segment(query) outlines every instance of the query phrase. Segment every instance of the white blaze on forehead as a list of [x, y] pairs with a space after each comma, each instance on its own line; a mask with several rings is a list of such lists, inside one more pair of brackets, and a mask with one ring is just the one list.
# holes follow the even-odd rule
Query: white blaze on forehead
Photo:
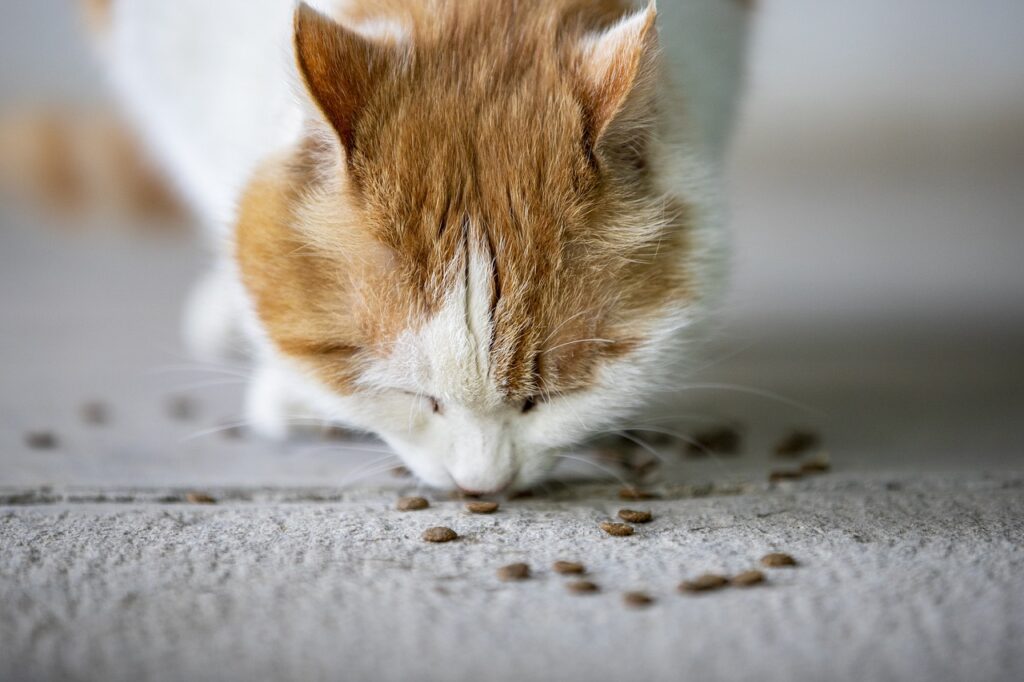
[[471, 239], [466, 251], [468, 257], [460, 262], [463, 272], [449, 278], [454, 284], [446, 293], [441, 307], [427, 323], [399, 335], [388, 358], [374, 364], [364, 375], [361, 383], [408, 390], [480, 410], [492, 409], [501, 403], [502, 397], [491, 376], [490, 353], [492, 331], [491, 302], [493, 291], [493, 265], [491, 257], [484, 249], [473, 246]]

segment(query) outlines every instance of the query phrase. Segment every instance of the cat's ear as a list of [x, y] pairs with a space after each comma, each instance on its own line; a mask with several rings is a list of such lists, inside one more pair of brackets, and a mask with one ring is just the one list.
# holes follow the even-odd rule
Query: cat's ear
[[577, 81], [578, 96], [585, 111], [585, 133], [590, 148], [595, 149], [606, 143], [629, 139], [652, 120], [656, 85], [658, 48], [656, 21], [657, 10], [654, 0], [650, 0], [646, 8], [628, 16], [602, 31], [584, 35], [577, 46]]
[[352, 153], [356, 143], [355, 136], [356, 127], [376, 85], [394, 63], [393, 46], [374, 42], [326, 17], [302, 1], [294, 13], [294, 47], [299, 70], [310, 94], [317, 106], [338, 135], [347, 155]]

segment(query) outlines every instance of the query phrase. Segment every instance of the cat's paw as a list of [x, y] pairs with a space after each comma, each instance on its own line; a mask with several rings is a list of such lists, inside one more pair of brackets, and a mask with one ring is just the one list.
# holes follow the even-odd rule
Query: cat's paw
[[281, 442], [293, 436], [306, 437], [321, 433], [326, 420], [313, 405], [301, 398], [296, 383], [297, 379], [286, 370], [270, 363], [257, 366], [249, 383], [245, 403], [246, 420], [253, 432], [262, 437]]
[[247, 352], [248, 343], [243, 330], [241, 303], [237, 285], [228, 269], [223, 267], [217, 267], [204, 275], [194, 286], [186, 302], [183, 335], [186, 346], [191, 354], [197, 359], [210, 362], [216, 362], [243, 357]]

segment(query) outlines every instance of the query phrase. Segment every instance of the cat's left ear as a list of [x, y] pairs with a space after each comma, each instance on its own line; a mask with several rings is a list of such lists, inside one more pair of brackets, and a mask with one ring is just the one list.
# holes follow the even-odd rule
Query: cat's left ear
[[577, 92], [586, 115], [586, 135], [592, 149], [630, 139], [636, 131], [649, 123], [652, 118], [657, 76], [658, 41], [656, 25], [657, 10], [655, 0], [649, 0], [646, 8], [626, 17], [603, 31], [583, 36], [577, 48]]
[[395, 64], [394, 46], [387, 44], [379, 44], [339, 24], [302, 2], [296, 10], [294, 18], [294, 46], [299, 69], [306, 86], [316, 104], [338, 135], [347, 155], [351, 154], [356, 144], [355, 135], [358, 123], [376, 86]]

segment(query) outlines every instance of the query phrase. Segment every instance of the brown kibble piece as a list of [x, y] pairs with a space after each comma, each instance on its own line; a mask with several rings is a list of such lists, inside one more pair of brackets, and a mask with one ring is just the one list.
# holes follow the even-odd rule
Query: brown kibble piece
[[458, 539], [458, 534], [453, 530], [446, 527], [432, 527], [424, 531], [422, 535], [423, 540], [434, 543], [441, 543], [448, 542]]
[[619, 490], [618, 495], [619, 499], [632, 501], [657, 499], [658, 495], [650, 492], [644, 491], [634, 487], [624, 487]]
[[188, 492], [185, 497], [187, 502], [193, 504], [215, 504], [217, 499], [205, 493], [199, 492]]
[[654, 603], [654, 599], [645, 593], [636, 591], [623, 593], [623, 599], [626, 605], [628, 606], [640, 608], [648, 606]]
[[197, 411], [195, 403], [186, 396], [174, 396], [169, 398], [166, 405], [168, 416], [176, 420], [190, 420], [196, 417]]
[[90, 401], [83, 404], [81, 408], [81, 418], [85, 423], [93, 425], [102, 425], [108, 423], [109, 419], [109, 410], [106, 405], [98, 401]]
[[723, 576], [715, 574], [704, 574], [692, 580], [686, 581], [680, 584], [679, 589], [685, 592], [699, 592], [719, 589], [725, 586], [729, 583], [728, 579]]
[[404, 466], [399, 465], [399, 466], [392, 467], [390, 471], [391, 475], [397, 478], [402, 478], [410, 476], [411, 474], [410, 470]]
[[698, 457], [712, 454], [729, 455], [736, 454], [739, 448], [741, 439], [739, 433], [735, 428], [728, 426], [723, 426], [694, 434], [687, 448], [689, 456]]
[[612, 522], [602, 522], [599, 527], [608, 534], [617, 537], [624, 537], [632, 535], [634, 532], [634, 528], [627, 524]]
[[593, 593], [599, 591], [599, 586], [591, 581], [585, 580], [576, 580], [566, 583], [566, 587], [571, 591], [577, 593]]
[[58, 440], [55, 434], [49, 431], [28, 432], [25, 437], [25, 441], [28, 446], [33, 449], [52, 449], [58, 446]]
[[582, 563], [569, 561], [556, 561], [553, 565], [553, 569], [556, 573], [563, 574], [574, 574], [578, 575], [586, 572], [585, 566]]
[[820, 438], [816, 433], [804, 430], [794, 430], [775, 445], [774, 452], [777, 456], [788, 457], [796, 457], [820, 445]]
[[772, 470], [769, 475], [769, 482], [776, 482], [786, 480], [800, 480], [803, 476], [803, 472], [799, 470]]
[[530, 568], [528, 564], [524, 563], [515, 563], [498, 568], [498, 576], [501, 581], [514, 581], [526, 579], [530, 577]]
[[477, 514], [491, 514], [498, 510], [499, 506], [498, 502], [488, 501], [472, 501], [466, 504], [467, 511]]
[[516, 492], [512, 494], [511, 499], [514, 500], [531, 499], [536, 496], [535, 492], [531, 489], [525, 489]]
[[830, 470], [830, 464], [825, 458], [817, 458], [803, 462], [800, 467], [800, 472], [807, 474], [813, 474], [824, 473]]
[[653, 519], [651, 511], [642, 511], [627, 509], [620, 509], [618, 512], [618, 517], [627, 522], [641, 524], [650, 522]]
[[761, 558], [761, 564], [767, 567], [777, 568], [778, 567], [791, 567], [797, 565], [797, 561], [790, 555], [783, 553], [778, 552], [774, 553], [769, 553]]
[[426, 509], [430, 506], [428, 500], [422, 497], [402, 497], [397, 501], [396, 508], [400, 511], [410, 511]]
[[765, 576], [763, 572], [758, 570], [748, 570], [738, 574], [731, 579], [731, 584], [735, 586], [744, 587], [752, 586], [763, 583], [765, 579]]
[[328, 441], [345, 441], [352, 440], [354, 435], [351, 431], [343, 427], [335, 425], [330, 425], [322, 429], [321, 436], [322, 439]]

